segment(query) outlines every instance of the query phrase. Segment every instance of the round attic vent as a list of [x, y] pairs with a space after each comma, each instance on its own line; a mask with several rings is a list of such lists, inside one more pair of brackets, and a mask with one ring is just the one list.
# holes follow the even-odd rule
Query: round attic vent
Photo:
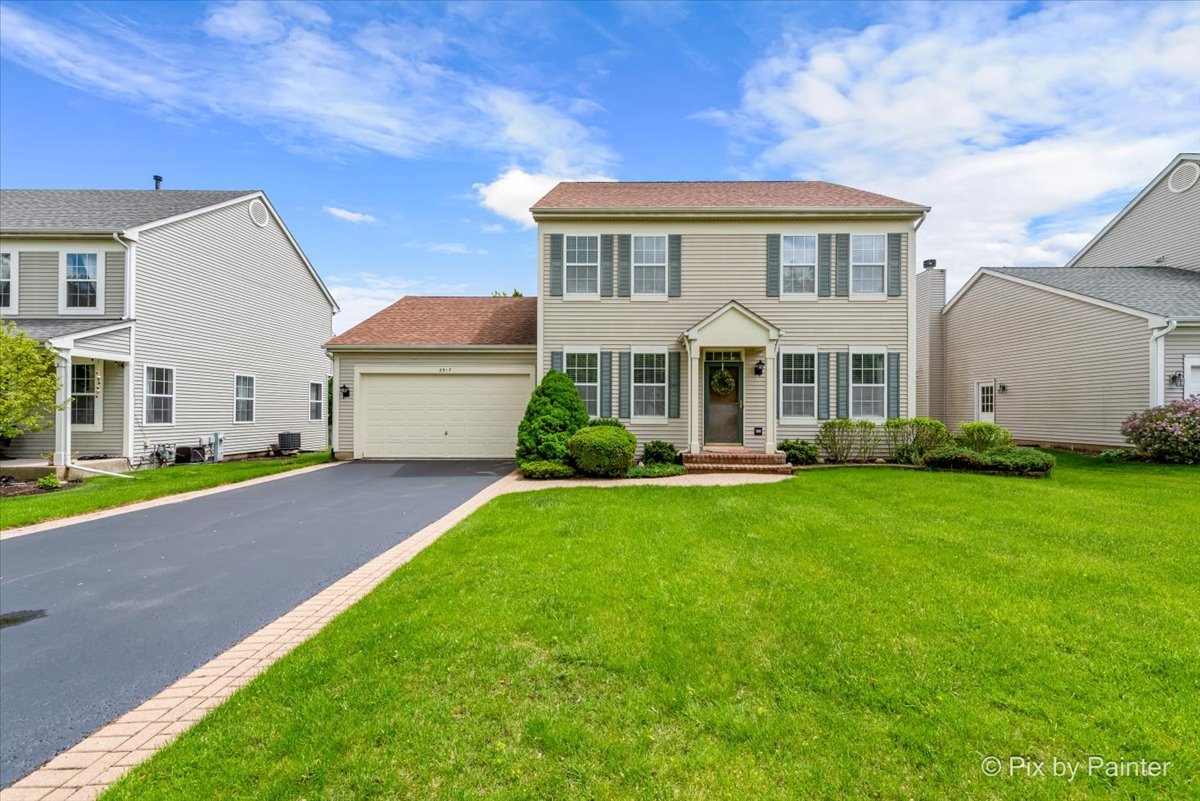
[[266, 227], [269, 221], [269, 213], [264, 203], [258, 199], [253, 199], [249, 205], [249, 214], [253, 222], [260, 227]]
[[1186, 161], [1181, 163], [1173, 170], [1168, 179], [1168, 190], [1174, 193], [1181, 193], [1188, 190], [1200, 180], [1200, 163], [1193, 161]]

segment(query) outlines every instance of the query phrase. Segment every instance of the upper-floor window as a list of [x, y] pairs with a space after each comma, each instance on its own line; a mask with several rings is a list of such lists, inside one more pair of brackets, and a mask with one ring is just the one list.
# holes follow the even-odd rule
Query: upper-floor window
[[13, 313], [16, 306], [16, 287], [15, 262], [11, 253], [0, 253], [0, 310]]
[[641, 417], [667, 417], [667, 356], [665, 352], [633, 352], [632, 389], [632, 416], [636, 418]]
[[871, 353], [851, 353], [850, 413], [852, 418], [882, 418], [886, 416], [886, 373], [885, 368], [886, 354], [881, 352]]
[[599, 295], [599, 236], [565, 236], [564, 285], [566, 294], [575, 295]]
[[309, 387], [309, 421], [320, 421], [324, 419], [323, 399], [325, 382], [310, 382]]
[[781, 382], [781, 416], [786, 418], [799, 417], [816, 417], [816, 353], [789, 353], [785, 352], [780, 354]]
[[599, 416], [600, 397], [599, 392], [599, 353], [595, 351], [579, 352], [569, 352], [564, 353], [565, 372], [575, 383], [589, 415], [594, 418]]
[[781, 295], [811, 295], [816, 293], [816, 276], [817, 240], [816, 236], [782, 236], [781, 268]]
[[660, 235], [654, 236], [632, 236], [632, 259], [633, 295], [658, 295], [665, 296], [667, 292], [667, 237]]
[[81, 308], [92, 309], [98, 306], [99, 253], [67, 253], [65, 257], [66, 261], [66, 285], [65, 304], [67, 308]]
[[852, 235], [851, 240], [851, 294], [884, 294], [886, 290], [885, 276], [886, 256], [886, 235]]
[[255, 422], [255, 376], [239, 374], [235, 376], [235, 423], [244, 423]]
[[98, 409], [98, 378], [96, 363], [72, 363], [71, 368], [71, 422], [74, 427], [97, 427], [99, 422]]
[[144, 393], [144, 425], [174, 425], [175, 373], [174, 368], [146, 365], [145, 370]]

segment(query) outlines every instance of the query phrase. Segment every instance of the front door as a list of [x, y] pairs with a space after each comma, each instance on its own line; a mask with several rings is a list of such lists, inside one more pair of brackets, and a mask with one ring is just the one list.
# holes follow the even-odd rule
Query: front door
[[[705, 444], [743, 444], [742, 410], [742, 362], [707, 362], [705, 373]], [[717, 376], [723, 371], [731, 377], [731, 381], [723, 375]]]
[[995, 423], [995, 384], [991, 382], [978, 382], [976, 386], [976, 422]]

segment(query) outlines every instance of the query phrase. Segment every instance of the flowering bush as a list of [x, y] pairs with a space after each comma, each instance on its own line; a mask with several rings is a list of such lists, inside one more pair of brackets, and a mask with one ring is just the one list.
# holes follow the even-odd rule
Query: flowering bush
[[1194, 396], [1187, 399], [1173, 402], [1132, 414], [1122, 423], [1121, 432], [1138, 450], [1154, 460], [1189, 464], [1200, 463], [1200, 397]]

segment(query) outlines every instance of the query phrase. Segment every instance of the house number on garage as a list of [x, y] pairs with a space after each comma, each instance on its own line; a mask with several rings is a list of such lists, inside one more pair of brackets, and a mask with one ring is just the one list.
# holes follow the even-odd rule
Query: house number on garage
[[440, 367], [438, 370], [439, 373], [447, 373], [452, 372], [453, 368], [449, 367]]

